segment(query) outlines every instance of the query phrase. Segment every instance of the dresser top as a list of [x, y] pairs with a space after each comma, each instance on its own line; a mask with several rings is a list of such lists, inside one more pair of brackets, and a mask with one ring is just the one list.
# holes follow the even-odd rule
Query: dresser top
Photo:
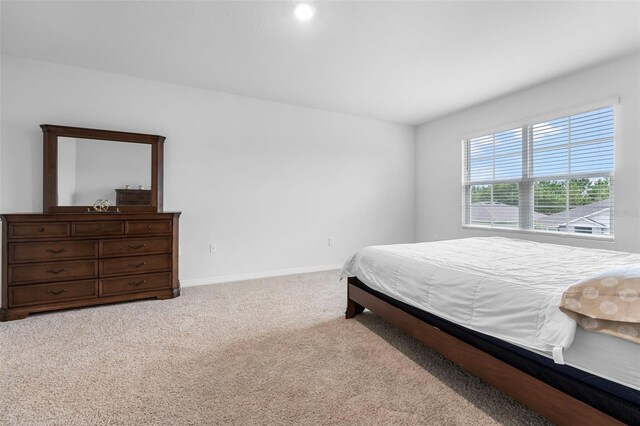
[[83, 212], [81, 213], [22, 213], [0, 214], [0, 220], [8, 222], [19, 222], [23, 221], [30, 222], [81, 221], [93, 221], [97, 220], [101, 221], [118, 220], [140, 220], [163, 219], [168, 219], [180, 216], [181, 212], [142, 212], [138, 213], [132, 212], [121, 213], [111, 212], [106, 213], [96, 212]]

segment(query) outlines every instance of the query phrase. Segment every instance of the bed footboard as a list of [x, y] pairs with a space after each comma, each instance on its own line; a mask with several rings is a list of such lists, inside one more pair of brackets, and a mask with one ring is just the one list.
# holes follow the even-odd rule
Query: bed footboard
[[359, 314], [363, 312], [365, 308], [351, 299], [349, 292], [351, 285], [356, 283], [357, 278], [353, 277], [349, 277], [348, 280], [349, 285], [347, 291], [348, 292], [347, 297], [347, 306], [345, 314], [346, 319], [349, 319], [355, 317], [355, 315]]
[[352, 318], [366, 308], [393, 325], [486, 382], [508, 394], [518, 401], [541, 414], [558, 425], [623, 425], [618, 420], [527, 374], [409, 314], [357, 286], [358, 281], [356, 277], [349, 277], [348, 282], [346, 319]]

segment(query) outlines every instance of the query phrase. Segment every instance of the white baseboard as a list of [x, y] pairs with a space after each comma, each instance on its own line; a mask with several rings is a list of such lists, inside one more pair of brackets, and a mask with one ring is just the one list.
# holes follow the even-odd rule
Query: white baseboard
[[340, 264], [335, 264], [331, 265], [324, 265], [286, 269], [249, 273], [203, 278], [184, 280], [180, 280], [180, 287], [187, 287], [211, 284], [216, 284], [247, 280], [281, 276], [317, 272], [326, 271], [339, 269], [344, 265]]

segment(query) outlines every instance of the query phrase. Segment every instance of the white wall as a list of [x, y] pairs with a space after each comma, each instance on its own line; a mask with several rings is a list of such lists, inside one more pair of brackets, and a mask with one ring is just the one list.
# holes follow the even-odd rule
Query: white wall
[[[544, 83], [536, 86], [441, 118], [418, 127], [416, 150], [416, 240], [427, 241], [477, 236], [498, 235], [547, 242], [639, 252], [640, 248], [640, 57], [638, 54]], [[619, 96], [620, 100], [615, 126], [616, 137], [615, 156], [615, 242], [600, 242], [572, 237], [546, 236], [500, 231], [483, 231], [462, 229], [461, 162], [462, 139], [472, 133], [505, 125], [553, 112], [586, 104], [613, 96]]]
[[[185, 282], [231, 275], [342, 263], [355, 249], [372, 244], [411, 242], [414, 235], [415, 151], [414, 128], [368, 119], [140, 79], [12, 57], [3, 55], [1, 75], [1, 130], [0, 197], [4, 213], [42, 211], [42, 137], [39, 124], [46, 123], [159, 134], [167, 137], [165, 145], [165, 211], [182, 210], [180, 277]], [[218, 254], [209, 254], [210, 242], [218, 243]], [[330, 248], [326, 240], [335, 237], [336, 245]]]

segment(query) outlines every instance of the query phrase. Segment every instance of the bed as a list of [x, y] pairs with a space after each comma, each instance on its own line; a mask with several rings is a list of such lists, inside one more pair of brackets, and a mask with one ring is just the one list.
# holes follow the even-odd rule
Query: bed
[[357, 252], [344, 265], [340, 278], [348, 277], [347, 319], [367, 308], [468, 370], [559, 424], [599, 424], [614, 423], [640, 424], [640, 346], [636, 343], [609, 335], [586, 331], [576, 326], [576, 322], [560, 311], [559, 306], [564, 290], [585, 276], [606, 268], [640, 263], [640, 255], [613, 251], [581, 248], [494, 237], [410, 244], [368, 247]]

